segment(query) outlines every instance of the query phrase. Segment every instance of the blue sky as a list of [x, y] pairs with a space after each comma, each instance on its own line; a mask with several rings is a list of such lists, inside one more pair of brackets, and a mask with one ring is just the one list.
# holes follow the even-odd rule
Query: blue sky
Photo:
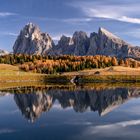
[[95, 31], [97, 32], [99, 27], [103, 27], [107, 29], [122, 38], [127, 41], [131, 44], [138, 45], [140, 46], [140, 0], [0, 0], [0, 49], [11, 51], [15, 40], [20, 31], [27, 23], [32, 22], [36, 24], [40, 27], [43, 32], [47, 32], [52, 36], [54, 40], [58, 40], [62, 34], [70, 36], [72, 35], [74, 31], [79, 30], [86, 31], [88, 34]]

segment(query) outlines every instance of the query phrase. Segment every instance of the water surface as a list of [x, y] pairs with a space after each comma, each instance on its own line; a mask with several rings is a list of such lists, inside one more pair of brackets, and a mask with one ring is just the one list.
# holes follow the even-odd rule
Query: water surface
[[57, 89], [49, 88], [51, 89], [39, 88], [28, 88], [20, 88], [13, 90], [5, 91], [1, 92], [0, 101], [0, 140], [12, 140], [10, 139], [19, 140], [27, 140], [31, 139], [38, 140], [42, 140], [46, 139], [51, 140], [86, 140], [84, 139], [91, 140], [95, 139], [102, 140], [133, 140], [131, 139], [138, 140], [140, 139], [140, 88], [123, 88], [119, 87], [115, 88], [108, 88], [78, 89]]

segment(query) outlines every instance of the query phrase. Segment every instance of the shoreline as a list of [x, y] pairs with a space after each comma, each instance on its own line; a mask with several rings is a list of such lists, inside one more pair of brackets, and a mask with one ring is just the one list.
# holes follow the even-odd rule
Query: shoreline
[[[41, 77], [39, 76], [35, 77], [35, 76], [31, 77], [34, 78], [34, 80], [32, 79], [31, 81], [30, 77], [31, 78], [29, 75], [27, 81], [27, 77], [17, 76], [13, 76], [14, 79], [12, 80], [6, 80], [6, 79], [3, 81], [0, 80], [0, 91], [1, 89], [10, 88], [23, 87], [34, 86], [38, 87], [42, 86], [49, 87], [56, 87], [60, 88], [71, 87], [84, 87], [88, 86], [93, 87], [95, 86], [100, 87], [104, 87], [112, 86], [110, 87], [123, 86], [136, 86], [140, 87], [140, 75], [138, 76], [127, 76], [122, 75], [118, 76], [114, 75], [115, 76], [102, 76], [104, 75], [96, 76], [92, 75], [86, 76], [78, 76], [78, 81], [72, 82], [71, 83], [71, 79], [74, 77], [72, 76], [50, 75], [42, 75]], [[0, 78], [1, 80], [1, 76]]]
[[28, 75], [21, 75], [3, 76], [1, 74], [0, 79], [0, 83], [9, 83], [16, 82], [14, 83], [23, 82], [37, 82], [54, 83], [65, 83], [63, 84], [70, 83], [102, 83], [106, 82], [109, 83], [114, 83], [119, 82], [119, 83], [123, 82], [127, 82], [129, 83], [133, 82], [140, 83], [140, 75], [74, 75], [54, 75], [36, 74], [30, 75], [26, 74]]
[[5, 64], [0, 64], [1, 69], [0, 70], [0, 87], [3, 87], [3, 85], [10, 84], [19, 85], [21, 83], [33, 83], [35, 82], [48, 84], [63, 85], [77, 85], [89, 83], [94, 83], [92, 84], [101, 83], [110, 83], [108, 84], [117, 83], [140, 83], [140, 68], [133, 68], [118, 66], [110, 67], [99, 69], [88, 69], [80, 71], [68, 72], [52, 74], [45, 74], [29, 72], [25, 72], [20, 70], [18, 66], [16, 66]]
[[71, 91], [80, 90], [94, 90], [92, 89], [98, 90], [102, 90], [116, 88], [140, 88], [140, 83], [101, 83], [103, 84], [97, 83], [89, 83], [77, 85], [70, 84], [68, 85], [60, 84], [62, 85], [58, 84], [49, 84], [34, 82], [29, 83], [25, 82], [27, 83], [19, 83], [18, 85], [15, 83], [7, 83], [9, 84], [5, 83], [4, 82], [3, 87], [0, 87], [0, 93], [8, 91], [19, 91], [20, 89], [24, 91], [25, 90], [30, 90], [35, 89], [42, 90], [40, 89], [44, 90], [48, 90], [47, 91], [52, 89], [59, 90], [57, 89], [62, 90], [67, 90]]

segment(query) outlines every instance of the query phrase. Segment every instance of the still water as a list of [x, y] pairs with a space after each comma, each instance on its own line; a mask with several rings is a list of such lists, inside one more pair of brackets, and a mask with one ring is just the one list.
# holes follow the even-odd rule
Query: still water
[[53, 140], [106, 140], [140, 140], [140, 88], [123, 88], [119, 87], [115, 88], [106, 88], [80, 89], [57, 89], [49, 88], [51, 89], [39, 88], [28, 88], [19, 88], [0, 92], [0, 140]]

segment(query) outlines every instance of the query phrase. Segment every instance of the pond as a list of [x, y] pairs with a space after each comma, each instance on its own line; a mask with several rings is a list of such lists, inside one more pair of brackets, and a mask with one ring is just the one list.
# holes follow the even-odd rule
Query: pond
[[53, 140], [93, 140], [93, 139], [98, 140], [139, 140], [140, 138], [140, 88], [136, 87], [125, 88], [121, 87], [95, 88], [87, 88], [65, 89], [60, 89], [48, 88], [50, 89], [35, 87], [26, 87], [22, 88], [17, 88], [8, 90], [4, 90], [0, 92], [0, 140], [32, 140], [46, 140], [44, 139]]

